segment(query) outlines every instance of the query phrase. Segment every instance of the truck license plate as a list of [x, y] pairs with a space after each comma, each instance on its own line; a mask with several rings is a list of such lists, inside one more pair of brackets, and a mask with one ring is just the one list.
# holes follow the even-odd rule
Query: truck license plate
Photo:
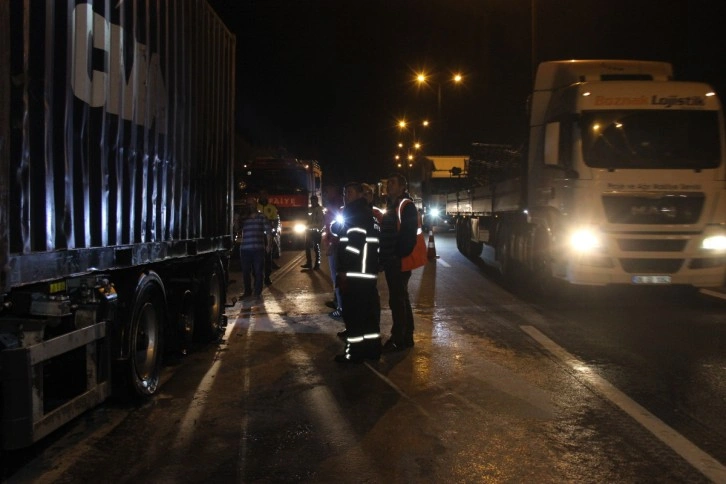
[[635, 284], [671, 284], [671, 276], [665, 275], [638, 275], [632, 277], [632, 282]]

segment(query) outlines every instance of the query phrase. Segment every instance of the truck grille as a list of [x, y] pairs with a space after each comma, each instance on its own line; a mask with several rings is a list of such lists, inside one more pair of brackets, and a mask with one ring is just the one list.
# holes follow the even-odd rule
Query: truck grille
[[618, 244], [621, 251], [626, 251], [631, 252], [635, 251], [646, 252], [678, 252], [683, 251], [688, 241], [684, 240], [658, 239], [619, 239]]
[[683, 264], [684, 260], [682, 259], [630, 259], [624, 258], [619, 260], [622, 267], [625, 272], [635, 274], [672, 274], [678, 272]]
[[697, 222], [701, 214], [705, 198], [702, 193], [688, 193], [679, 195], [667, 194], [650, 196], [642, 195], [603, 195], [602, 199], [606, 216], [609, 223], [624, 224], [646, 224], [651, 225], [674, 224], [693, 224]]

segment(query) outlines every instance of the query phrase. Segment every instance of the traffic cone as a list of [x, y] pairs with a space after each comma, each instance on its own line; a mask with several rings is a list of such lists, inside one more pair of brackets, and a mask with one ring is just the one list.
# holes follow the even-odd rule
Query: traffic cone
[[436, 251], [434, 239], [433, 230], [430, 230], [429, 233], [427, 256], [429, 260], [433, 260], [438, 258]]

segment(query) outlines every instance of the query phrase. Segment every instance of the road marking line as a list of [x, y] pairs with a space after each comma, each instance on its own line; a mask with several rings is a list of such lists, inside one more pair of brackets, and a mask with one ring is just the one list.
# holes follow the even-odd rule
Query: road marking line
[[[194, 433], [198, 428], [198, 424], [206, 407], [208, 397], [211, 391], [222, 362], [222, 352], [226, 343], [217, 349], [213, 363], [202, 378], [197, 388], [186, 412], [180, 423], [176, 438], [174, 442], [174, 449], [184, 449], [188, 444]], [[225, 330], [224, 339], [225, 343], [229, 340], [234, 324], [228, 324]]]
[[[361, 449], [354, 430], [341, 411], [341, 404], [334, 396], [327, 385], [316, 385], [304, 394], [308, 402], [304, 408], [319, 427], [324, 429], [324, 433], [349, 460], [347, 464], [357, 470], [361, 476], [365, 476], [365, 472], [375, 467], [368, 456]], [[254, 334], [262, 328], [271, 328], [281, 333], [288, 333], [292, 331], [285, 317], [281, 316], [282, 310], [278, 301], [271, 298], [264, 301], [265, 306], [269, 306], [267, 314], [252, 313], [249, 317], [249, 325], [246, 331], [244, 354], [251, 356]], [[239, 479], [244, 480], [248, 461], [249, 443], [249, 415], [245, 409], [240, 422], [240, 438], [237, 469]], [[294, 367], [310, 367], [314, 366], [309, 355], [299, 348], [291, 348], [285, 354]], [[253, 368], [246, 360], [244, 365], [243, 382], [243, 395], [248, 396], [252, 390], [251, 379]], [[227, 334], [226, 339], [231, 335]]]
[[[247, 465], [248, 439], [249, 419], [248, 413], [244, 411], [240, 419], [240, 438], [237, 470], [239, 479], [243, 480], [246, 471]], [[251, 370], [247, 356], [251, 354], [251, 349], [252, 337], [254, 333], [256, 324], [256, 315], [250, 315], [249, 320], [249, 325], [246, 332], [247, 333], [243, 349], [245, 357], [243, 374], [242, 393], [247, 401], [246, 397], [250, 392]]]
[[391, 387], [391, 388], [415, 407], [418, 409], [421, 414], [430, 419], [431, 419], [431, 415], [422, 407], [418, 404], [409, 396], [402, 390], [391, 380], [371, 366], [368, 362], [364, 362], [364, 365], [384, 382]]
[[440, 258], [436, 260], [436, 262], [437, 264], [442, 266], [446, 268], [450, 268], [452, 266], [449, 264], [444, 260]]
[[715, 482], [726, 482], [726, 468], [718, 461], [703, 451], [657, 417], [645, 409], [603, 378], [593, 372], [589, 367], [532, 326], [524, 325], [519, 327], [554, 356], [575, 371], [577, 378], [585, 380], [587, 386], [593, 389], [616, 405], [678, 454], [709, 479]]
[[706, 295], [726, 300], [726, 294], [725, 294], [721, 292], [715, 291], [708, 289], [703, 288], [699, 290], [701, 291], [700, 292]]

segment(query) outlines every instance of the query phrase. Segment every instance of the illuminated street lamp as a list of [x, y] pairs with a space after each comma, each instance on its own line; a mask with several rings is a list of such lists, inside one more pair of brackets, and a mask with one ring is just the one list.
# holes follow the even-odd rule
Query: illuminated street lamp
[[[425, 128], [429, 126], [429, 121], [426, 119], [414, 123], [410, 123], [404, 119], [400, 119], [396, 124], [400, 131], [403, 137], [403, 130], [408, 130], [410, 125], [410, 135], [409, 139], [405, 139], [397, 143], [398, 149], [403, 151], [404, 147], [407, 151], [407, 157], [409, 161], [408, 166], [411, 167], [420, 150], [422, 149], [422, 143], [416, 138], [416, 126], [420, 126]], [[395, 161], [400, 160], [399, 155], [395, 155]]]
[[[419, 86], [430, 85], [435, 76], [431, 75], [424, 71], [416, 73], [415, 80]], [[442, 84], [440, 80], [436, 80], [437, 94], [437, 106], [439, 121], [441, 118], [442, 94]], [[458, 72], [451, 74], [450, 82], [455, 85], [458, 85], [462, 83], [464, 78], [462, 74]]]
[[[411, 124], [411, 145], [416, 147], [417, 149], [421, 147], [421, 143], [417, 140], [416, 133], [416, 127], [419, 126], [426, 128], [428, 127], [430, 123], [427, 119], [424, 119], [419, 122]], [[402, 119], [397, 122], [397, 125], [401, 131], [407, 129], [410, 123], [404, 119]], [[400, 141], [398, 145], [400, 149], [403, 147], [403, 143]]]

